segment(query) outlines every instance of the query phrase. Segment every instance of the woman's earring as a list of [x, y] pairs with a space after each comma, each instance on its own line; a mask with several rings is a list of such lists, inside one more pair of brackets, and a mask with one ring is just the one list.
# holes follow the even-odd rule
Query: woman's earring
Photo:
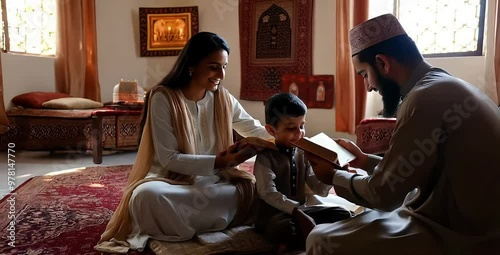
[[190, 71], [189, 72], [189, 76], [192, 76], [192, 73], [194, 72]]

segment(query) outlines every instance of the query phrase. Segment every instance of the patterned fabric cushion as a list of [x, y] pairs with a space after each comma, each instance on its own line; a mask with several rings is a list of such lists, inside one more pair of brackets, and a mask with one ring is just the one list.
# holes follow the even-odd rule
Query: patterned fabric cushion
[[70, 95], [64, 93], [50, 92], [28, 92], [30, 93], [26, 93], [15, 96], [12, 100], [12, 103], [17, 106], [21, 106], [25, 108], [42, 108], [42, 104], [48, 101], [53, 99], [70, 97]]
[[85, 109], [100, 108], [104, 106], [101, 102], [97, 102], [89, 99], [76, 97], [70, 97], [68, 98], [60, 98], [51, 100], [44, 103], [42, 105], [43, 108], [58, 109]]
[[390, 143], [396, 123], [396, 118], [370, 118], [362, 120], [356, 128], [356, 133], [357, 139], [356, 143], [360, 148], [363, 152], [373, 154], [383, 154], [389, 149]]

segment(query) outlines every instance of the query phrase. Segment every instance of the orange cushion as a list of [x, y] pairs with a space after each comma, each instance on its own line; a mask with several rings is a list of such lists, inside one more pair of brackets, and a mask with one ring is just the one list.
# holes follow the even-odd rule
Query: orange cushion
[[18, 95], [12, 99], [12, 103], [16, 105], [17, 106], [21, 106], [25, 108], [42, 108], [42, 104], [48, 101], [55, 99], [61, 98], [72, 97], [69, 95], [64, 93], [50, 92], [28, 92], [30, 93], [26, 93]]

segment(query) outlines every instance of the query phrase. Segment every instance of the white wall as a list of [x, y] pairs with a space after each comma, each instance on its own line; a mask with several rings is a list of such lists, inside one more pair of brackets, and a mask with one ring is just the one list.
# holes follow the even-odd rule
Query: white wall
[[51, 92], [55, 91], [54, 61], [54, 57], [48, 57], [30, 56], [19, 54], [1, 53], [2, 62], [2, 69], [4, 93], [4, 100], [7, 110], [11, 105], [10, 100], [18, 94], [35, 91], [46, 91]]
[[[120, 79], [131, 80], [137, 79], [140, 85], [149, 87], [157, 83], [168, 71], [175, 61], [176, 57], [139, 57], [139, 26], [138, 7], [168, 7], [197, 5], [199, 9], [199, 17], [200, 31], [211, 31], [219, 34], [227, 40], [231, 47], [231, 53], [229, 57], [229, 64], [224, 84], [238, 99], [240, 94], [241, 76], [239, 58], [238, 0], [140, 0], [108, 0], [104, 1], [96, 1], [98, 56], [99, 77], [103, 102], [112, 101], [112, 88]], [[54, 60], [50, 58], [2, 54], [4, 81], [4, 96], [5, 102], [10, 102], [11, 98], [20, 93], [37, 90], [44, 91], [54, 91]], [[335, 52], [334, 48], [335, 40], [335, 1], [327, 0], [316, 0], [314, 9], [313, 42], [313, 74], [335, 74]], [[485, 84], [485, 57], [435, 59], [429, 60], [432, 64], [443, 67], [452, 73], [474, 84]], [[308, 135], [312, 136], [320, 131], [332, 136], [355, 139], [352, 135], [334, 132], [335, 126], [335, 109], [311, 109], [308, 114], [307, 125]], [[264, 118], [264, 108], [262, 102], [241, 100], [242, 104], [251, 115], [263, 122]], [[487, 41], [492, 41], [491, 36], [487, 36]]]
[[[224, 84], [232, 94], [239, 98], [240, 92], [241, 79], [238, 15], [238, 0], [232, 0], [199, 1], [193, 0], [183, 1], [135, 0], [109, 0], [105, 1], [97, 1], [98, 46], [99, 74], [102, 90], [103, 101], [111, 100], [112, 88], [120, 79], [131, 80], [137, 79], [140, 84], [149, 87], [154, 85], [164, 76], [175, 61], [176, 57], [139, 57], [139, 34], [138, 7], [168, 7], [196, 5], [199, 9], [199, 19], [200, 31], [211, 31], [219, 34], [228, 41], [231, 47], [228, 67]], [[327, 0], [317, 0], [315, 4], [313, 39], [313, 74], [334, 74], [334, 66], [335, 56], [333, 43], [335, 38], [334, 25], [335, 2]], [[307, 125], [308, 135], [312, 135], [322, 132], [332, 135], [353, 138], [355, 137], [345, 134], [334, 134], [334, 109], [310, 109], [308, 116]], [[249, 113], [257, 119], [264, 121], [264, 106], [262, 102], [241, 100], [242, 104]]]

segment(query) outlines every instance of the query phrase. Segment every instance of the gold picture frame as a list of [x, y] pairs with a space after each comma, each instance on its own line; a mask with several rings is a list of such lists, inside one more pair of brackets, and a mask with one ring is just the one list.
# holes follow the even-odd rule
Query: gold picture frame
[[188, 6], [186, 7], [173, 7], [151, 8], [139, 7], [140, 38], [140, 57], [155, 56], [174, 56], [178, 55], [191, 36], [198, 32], [198, 6]]

